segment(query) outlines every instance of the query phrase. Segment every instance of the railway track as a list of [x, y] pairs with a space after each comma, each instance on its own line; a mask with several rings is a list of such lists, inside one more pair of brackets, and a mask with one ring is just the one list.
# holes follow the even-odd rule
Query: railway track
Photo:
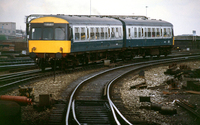
[[7, 59], [0, 59], [0, 71], [2, 72], [6, 71], [9, 72], [7, 71], [12, 72], [22, 71], [26, 70], [35, 69], [38, 67], [36, 66], [34, 61], [28, 57], [19, 57], [21, 58]]
[[[0, 75], [0, 94], [3, 94], [11, 90], [16, 88], [20, 85], [25, 85], [29, 83], [30, 81], [37, 80], [37, 79], [49, 76], [51, 76], [55, 73], [54, 72], [50, 70], [50, 69], [45, 72], [43, 72], [40, 70], [37, 69], [35, 70], [26, 71], [22, 72], [12, 73], [4, 75]], [[56, 74], [58, 74], [62, 73], [61, 71], [57, 71]]]
[[[117, 67], [104, 71], [85, 79], [79, 83], [71, 94], [66, 115], [66, 124], [99, 124], [131, 124], [138, 123], [138, 121], [133, 121], [135, 120], [129, 119], [127, 120], [117, 108], [111, 99], [110, 95], [108, 94], [110, 93], [109, 89], [111, 85], [112, 84], [118, 79], [124, 76], [124, 75], [139, 69], [155, 65], [159, 65], [159, 64], [176, 62], [185, 61], [191, 59], [195, 59], [200, 57], [200, 56], [189, 56], [185, 57], [179, 57], [170, 59], [154, 60], [140, 63], [136, 63]], [[102, 98], [106, 96], [108, 98]], [[139, 123], [141, 123], [140, 120]]]
[[94, 64], [86, 66], [81, 67], [77, 67], [74, 69], [70, 69], [63, 71], [60, 70], [54, 71], [50, 68], [48, 68], [44, 71], [39, 70], [41, 69], [36, 69], [32, 70], [19, 72], [6, 74], [2, 75], [0, 75], [0, 94], [3, 94], [13, 89], [14, 89], [20, 85], [25, 85], [30, 83], [30, 81], [36, 80], [40, 80], [40, 78], [44, 78], [47, 77], [61, 74], [66, 73], [66, 74], [69, 73], [77, 72], [83, 70], [87, 70], [92, 69], [99, 68], [103, 66], [102, 63], [101, 64], [95, 65]]
[[34, 61], [29, 57], [17, 57], [19, 58], [9, 59], [0, 59], [0, 65], [4, 65], [17, 64], [21, 64], [24, 63], [22, 64], [27, 63], [34, 63]]
[[[112, 100], [109, 100], [109, 88], [105, 88], [110, 86], [115, 82], [115, 78], [117, 80], [119, 76], [123, 76], [122, 74], [130, 72], [133, 70], [137, 70], [138, 68], [142, 68], [146, 66], [153, 65], [157, 63], [161, 63], [165, 60], [165, 63], [173, 62], [175, 59], [176, 61], [192, 59], [199, 57], [200, 56], [189, 56], [185, 57], [179, 57], [172, 59], [152, 60], [150, 61], [140, 62], [132, 64], [128, 64], [123, 66], [119, 66], [99, 73], [95, 75], [89, 77], [85, 77], [83, 81], [81, 81], [77, 86], [66, 88], [71, 91], [73, 88], [77, 88], [75, 90], [69, 98], [68, 108], [65, 104], [58, 104], [56, 112], [50, 119], [50, 123], [55, 123], [56, 121], [59, 125], [60, 121], [58, 123], [57, 121], [60, 114], [62, 116], [61, 121], [66, 121], [66, 124], [85, 124], [83, 123], [92, 124], [100, 123], [111, 124], [126, 124], [135, 123], [135, 121], [125, 120], [126, 116], [123, 117], [118, 108]], [[7, 75], [0, 75], [0, 84], [1, 94], [8, 91], [5, 89], [11, 89], [13, 85], [16, 87], [22, 83], [27, 80], [28, 81], [33, 79], [37, 79], [43, 77], [42, 74], [49, 74], [47, 73], [42, 73], [39, 69], [39, 72], [28, 73], [28, 71], [23, 73], [14, 73]], [[79, 67], [74, 70], [68, 70], [67, 73], [75, 72], [77, 71], [94, 68], [99, 66], [88, 67], [90, 68], [85, 67], [81, 68]], [[65, 115], [65, 109], [67, 108], [66, 118], [63, 117], [63, 112]], [[5, 84], [6, 79], [11, 81], [6, 86]], [[25, 76], [27, 73], [30, 76]], [[53, 74], [51, 72], [51, 77]], [[84, 110], [89, 109], [91, 110]]]

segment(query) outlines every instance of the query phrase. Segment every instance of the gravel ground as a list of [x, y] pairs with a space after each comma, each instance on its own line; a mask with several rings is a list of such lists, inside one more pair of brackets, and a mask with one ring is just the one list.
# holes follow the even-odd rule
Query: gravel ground
[[[171, 125], [171, 124], [175, 125], [177, 124], [181, 125], [190, 124], [197, 124], [199, 123], [195, 122], [196, 118], [192, 116], [190, 117], [191, 113], [188, 117], [188, 112], [178, 107], [176, 104], [172, 103], [174, 99], [179, 99], [183, 96], [180, 94], [167, 96], [163, 95], [163, 91], [168, 91], [168, 87], [164, 81], [174, 78], [172, 76], [166, 75], [164, 73], [168, 68], [168, 66], [160, 66], [162, 67], [153, 68], [146, 71], [145, 72], [145, 78], [146, 80], [147, 88], [143, 89], [130, 89], [131, 86], [136, 85], [145, 81], [143, 78], [138, 77], [138, 75], [134, 76], [131, 77], [133, 78], [126, 78], [126, 79], [120, 91], [121, 95], [121, 97], [125, 106], [128, 110], [132, 111], [133, 114], [140, 113], [139, 117], [137, 116], [133, 116], [133, 119], [139, 120], [143, 120], [147, 121], [151, 123], [166, 125]], [[164, 106], [169, 106], [177, 109], [177, 114], [173, 115], [163, 115], [161, 114], [157, 111], [144, 109], [140, 109], [140, 106], [148, 105], [148, 103], [140, 102], [139, 100], [139, 96], [150, 96], [151, 100], [152, 103], [161, 104]], [[200, 61], [196, 61], [192, 62], [189, 62], [181, 63], [189, 66], [193, 69], [195, 69], [200, 68]], [[190, 101], [193, 100], [192, 104], [193, 103], [194, 103], [196, 97], [194, 95], [193, 99], [192, 96], [186, 96], [185, 99]], [[155, 89], [149, 89], [149, 87], [153, 88]]]

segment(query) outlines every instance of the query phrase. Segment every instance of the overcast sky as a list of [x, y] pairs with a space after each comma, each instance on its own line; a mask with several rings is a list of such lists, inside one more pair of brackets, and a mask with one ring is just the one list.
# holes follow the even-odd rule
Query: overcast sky
[[147, 11], [147, 16], [152, 19], [161, 19], [170, 22], [174, 25], [174, 35], [188, 34], [192, 34], [192, 30], [196, 30], [198, 36], [200, 33], [200, 0], [5, 0], [0, 0], [0, 22], [16, 22], [16, 28], [19, 29], [25, 30], [25, 16], [32, 14], [66, 14], [74, 15], [72, 14], [81, 15], [90, 15], [90, 1], [91, 1], [91, 14], [94, 15], [142, 15], [146, 16], [146, 9]]

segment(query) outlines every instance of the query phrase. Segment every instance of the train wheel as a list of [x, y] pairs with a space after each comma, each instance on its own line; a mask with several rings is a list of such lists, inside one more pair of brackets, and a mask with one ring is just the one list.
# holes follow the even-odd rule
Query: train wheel
[[153, 59], [153, 55], [150, 55], [150, 59]]
[[41, 70], [44, 71], [45, 71], [46, 65], [45, 61], [42, 57], [39, 61], [39, 68], [43, 69]]
[[88, 65], [88, 58], [85, 58], [84, 63], [84, 65]]

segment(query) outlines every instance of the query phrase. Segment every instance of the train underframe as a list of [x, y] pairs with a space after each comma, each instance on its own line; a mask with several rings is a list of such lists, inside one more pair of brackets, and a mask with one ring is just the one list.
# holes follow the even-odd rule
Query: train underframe
[[55, 67], [59, 67], [61, 69], [66, 69], [71, 67], [73, 68], [79, 65], [87, 65], [88, 63], [92, 63], [104, 60], [109, 60], [112, 62], [116, 62], [117, 59], [127, 60], [130, 59], [130, 60], [134, 58], [136, 56], [141, 56], [144, 58], [147, 56], [155, 56], [160, 57], [160, 55], [162, 55], [166, 56], [171, 53], [172, 46], [169, 46], [165, 47], [151, 47], [147, 48], [143, 47], [137, 48], [126, 48], [109, 50], [95, 51], [84, 52], [80, 52], [74, 53], [64, 54], [65, 56], [62, 55], [60, 59], [56, 58], [56, 54], [45, 54], [43, 53], [37, 54], [37, 58], [35, 59], [38, 66], [43, 70], [45, 70], [46, 67], [52, 67], [53, 70]]

